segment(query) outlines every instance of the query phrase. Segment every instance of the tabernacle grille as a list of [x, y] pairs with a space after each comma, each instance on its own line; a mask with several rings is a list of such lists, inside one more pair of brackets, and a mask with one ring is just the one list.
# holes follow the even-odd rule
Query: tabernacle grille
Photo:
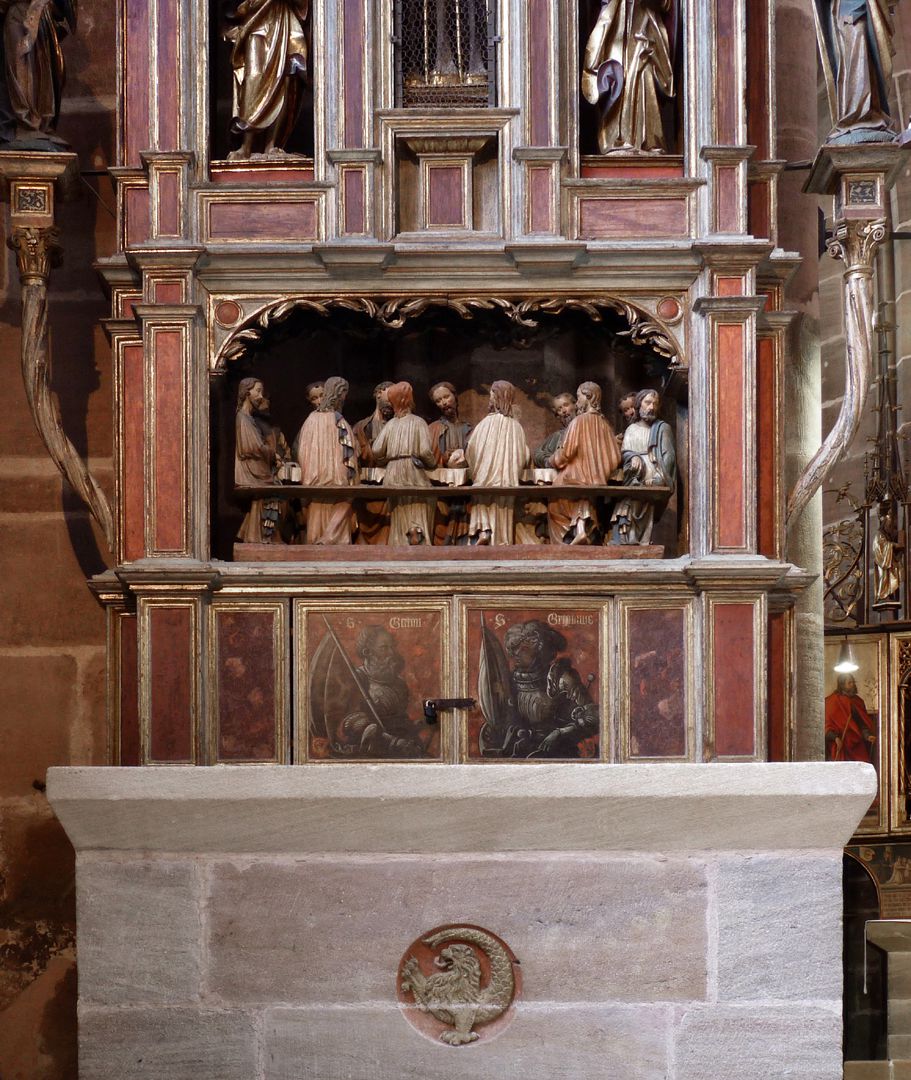
[[482, 107], [494, 104], [495, 80], [494, 0], [400, 0], [396, 5], [397, 95], [399, 107]]

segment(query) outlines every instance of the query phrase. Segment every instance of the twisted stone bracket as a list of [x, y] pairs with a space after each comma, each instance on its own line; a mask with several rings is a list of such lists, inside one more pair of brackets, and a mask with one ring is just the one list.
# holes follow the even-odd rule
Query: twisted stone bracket
[[60, 263], [59, 231], [53, 226], [13, 226], [7, 245], [15, 252], [22, 289], [22, 319], [21, 364], [27, 398], [36, 427], [56, 467], [87, 505], [101, 529], [112, 551], [114, 547], [114, 527], [112, 511], [106, 495], [64, 431], [58, 407], [50, 389], [50, 362], [48, 338], [48, 285], [51, 267]]
[[874, 357], [873, 328], [873, 264], [876, 251], [886, 237], [886, 221], [882, 219], [871, 221], [845, 221], [840, 224], [828, 246], [829, 255], [844, 260], [845, 390], [839, 415], [831, 431], [796, 483], [789, 497], [787, 507], [787, 520], [790, 525], [802, 512], [849, 448], [859, 429], [872, 377]]

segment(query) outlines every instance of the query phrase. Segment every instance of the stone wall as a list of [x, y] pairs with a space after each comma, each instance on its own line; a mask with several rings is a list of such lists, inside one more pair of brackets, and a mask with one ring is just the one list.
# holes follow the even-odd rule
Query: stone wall
[[[59, 1080], [75, 1076], [75, 915], [72, 850], [43, 795], [47, 767], [65, 763], [100, 763], [106, 760], [104, 619], [84, 579], [104, 568], [107, 557], [82, 507], [63, 484], [34, 428], [24, 394], [19, 361], [19, 289], [14, 260], [3, 242], [0, 263], [0, 368], [4, 390], [4, 410], [0, 433], [0, 680], [6, 688], [2, 722], [4, 746], [0, 755], [0, 1075], [5, 1080]], [[111, 356], [99, 321], [106, 313], [105, 301], [91, 262], [114, 251], [113, 193], [107, 176], [99, 175], [114, 160], [115, 30], [113, 5], [107, 0], [82, 0], [78, 37], [65, 43], [70, 83], [59, 130], [78, 152], [84, 178], [78, 198], [61, 212], [64, 265], [53, 275], [50, 324], [53, 341], [53, 380], [67, 431], [108, 489], [111, 481]]]
[[[499, 1075], [534, 1080], [772, 1080], [839, 1080], [841, 1073], [841, 849], [875, 790], [874, 770], [864, 765], [714, 765], [352, 766], [335, 769], [260, 767], [53, 770], [48, 783], [52, 802], [77, 849], [80, 950], [80, 1075], [83, 1080], [343, 1080], [477, 1080]], [[521, 972], [521, 993], [503, 1030], [470, 1046], [453, 1047], [408, 1025], [397, 995], [399, 964], [410, 944], [439, 926], [482, 926], [510, 946]]]

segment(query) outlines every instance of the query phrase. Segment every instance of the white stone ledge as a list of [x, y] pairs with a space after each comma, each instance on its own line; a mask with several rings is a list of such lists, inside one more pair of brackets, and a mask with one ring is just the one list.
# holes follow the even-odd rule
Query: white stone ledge
[[604, 765], [600, 764], [541, 764], [535, 765], [347, 765], [298, 767], [260, 766], [116, 768], [52, 768], [48, 774], [47, 796], [77, 850], [218, 853], [365, 853], [637, 851], [641, 852], [831, 850], [844, 846], [875, 795], [876, 777], [872, 766], [852, 763]]

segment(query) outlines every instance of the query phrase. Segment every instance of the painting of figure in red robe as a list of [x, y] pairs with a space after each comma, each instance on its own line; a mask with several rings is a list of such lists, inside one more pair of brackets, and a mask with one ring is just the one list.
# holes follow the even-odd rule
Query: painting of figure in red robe
[[425, 723], [422, 700], [444, 696], [444, 618], [440, 609], [418, 608], [390, 611], [365, 609], [306, 610], [303, 614], [305, 654], [301, 659], [301, 686], [306, 687], [303, 722], [308, 733], [308, 758], [312, 760], [373, 761], [396, 760], [440, 760], [441, 742], [439, 727]]
[[600, 755], [601, 703], [601, 609], [572, 606], [562, 610], [551, 608], [474, 608], [466, 611], [468, 694], [479, 702], [467, 716], [466, 740], [468, 759], [511, 761], [599, 759]]
[[[843, 639], [830, 639], [826, 644], [826, 674], [831, 688], [825, 699], [825, 760], [841, 762], [861, 762], [873, 765], [881, 777], [881, 697], [882, 693], [881, 656], [883, 645], [879, 637], [852, 638], [851, 644], [858, 667], [856, 671], [839, 673], [834, 670]], [[878, 823], [880, 814], [879, 794], [862, 823], [865, 828]]]

